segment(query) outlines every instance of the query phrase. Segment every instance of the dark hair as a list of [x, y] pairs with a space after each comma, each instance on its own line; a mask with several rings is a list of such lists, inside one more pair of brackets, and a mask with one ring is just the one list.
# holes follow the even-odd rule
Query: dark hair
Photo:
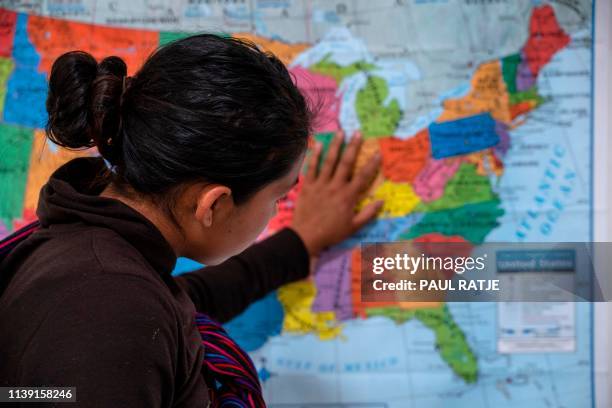
[[102, 156], [113, 165], [113, 172], [108, 175], [118, 187], [129, 185], [134, 191], [159, 198], [170, 196], [175, 188], [189, 182], [204, 181], [224, 184], [231, 188], [234, 202], [239, 205], [268, 183], [284, 175], [306, 148], [313, 113], [285, 66], [274, 55], [261, 51], [253, 42], [207, 34], [199, 34], [173, 42], [156, 50], [133, 77], [126, 77], [127, 67], [121, 58], [115, 56], [107, 57], [99, 63], [88, 53], [77, 51], [64, 54], [55, 61], [51, 71], [46, 105], [49, 117], [46, 129], [47, 136], [58, 145], [74, 149], [96, 147]]

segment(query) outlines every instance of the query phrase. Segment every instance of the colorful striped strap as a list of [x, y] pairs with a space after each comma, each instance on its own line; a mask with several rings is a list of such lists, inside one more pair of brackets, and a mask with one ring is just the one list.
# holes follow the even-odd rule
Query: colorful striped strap
[[26, 239], [29, 235], [35, 231], [40, 228], [40, 221], [35, 221], [14, 232], [10, 235], [0, 241], [0, 263], [8, 254], [8, 253], [22, 241]]
[[253, 408], [266, 407], [262, 394], [261, 386], [253, 362], [247, 353], [233, 340], [229, 336], [223, 327], [205, 314], [196, 313], [196, 325], [200, 333], [205, 352], [203, 372], [208, 383], [213, 385], [210, 395], [212, 407], [222, 407]]
[[[196, 317], [196, 324], [201, 336], [205, 353], [202, 371], [209, 389], [210, 406], [228, 408], [265, 408], [261, 387], [254, 364], [247, 353], [233, 340], [229, 336], [222, 326], [207, 315], [197, 312]], [[9, 236], [0, 241], [0, 262], [8, 255], [10, 251], [34, 232], [41, 227], [39, 221], [35, 221], [16, 231]]]

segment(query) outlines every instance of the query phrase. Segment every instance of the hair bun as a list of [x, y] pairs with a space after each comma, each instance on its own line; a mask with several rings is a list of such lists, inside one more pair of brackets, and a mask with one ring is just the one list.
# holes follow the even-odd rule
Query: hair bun
[[55, 143], [64, 147], [77, 149], [97, 146], [100, 154], [110, 161], [114, 161], [118, 154], [116, 144], [108, 145], [107, 140], [116, 136], [120, 125], [120, 108], [123, 89], [123, 78], [127, 73], [127, 66], [121, 58], [115, 56], [107, 57], [98, 64], [93, 56], [88, 53], [80, 51], [73, 51], [61, 55], [53, 64], [49, 80], [49, 89], [46, 106], [49, 117], [46, 129], [47, 136]]

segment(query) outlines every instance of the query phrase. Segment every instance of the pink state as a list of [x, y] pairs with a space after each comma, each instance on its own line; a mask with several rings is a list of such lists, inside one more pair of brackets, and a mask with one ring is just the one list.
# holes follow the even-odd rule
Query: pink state
[[289, 70], [294, 76], [297, 85], [308, 100], [318, 113], [314, 121], [314, 129], [315, 133], [328, 132], [334, 132], [340, 129], [338, 116], [340, 108], [340, 99], [336, 82], [332, 77], [327, 76], [310, 72], [306, 68], [299, 66], [295, 66]]
[[421, 198], [423, 202], [428, 202], [433, 201], [442, 197], [446, 185], [449, 180], [458, 170], [461, 160], [456, 158], [444, 159], [439, 160], [431, 158], [419, 174], [415, 177], [413, 186], [415, 193]]

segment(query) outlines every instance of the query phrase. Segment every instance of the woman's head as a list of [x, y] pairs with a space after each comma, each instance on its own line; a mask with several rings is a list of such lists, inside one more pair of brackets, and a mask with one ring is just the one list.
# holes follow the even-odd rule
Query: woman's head
[[127, 197], [153, 203], [168, 216], [184, 235], [185, 255], [212, 264], [245, 248], [256, 238], [274, 212], [276, 201], [290, 189], [298, 175], [311, 126], [311, 110], [285, 67], [276, 57], [260, 50], [252, 43], [203, 33], [177, 41], [156, 50], [133, 77], [126, 77], [127, 67], [119, 57], [108, 57], [99, 63], [88, 53], [72, 52], [62, 55], [53, 65], [49, 82], [47, 135], [53, 142], [68, 148], [95, 147], [114, 169], [108, 175], [114, 188]]

